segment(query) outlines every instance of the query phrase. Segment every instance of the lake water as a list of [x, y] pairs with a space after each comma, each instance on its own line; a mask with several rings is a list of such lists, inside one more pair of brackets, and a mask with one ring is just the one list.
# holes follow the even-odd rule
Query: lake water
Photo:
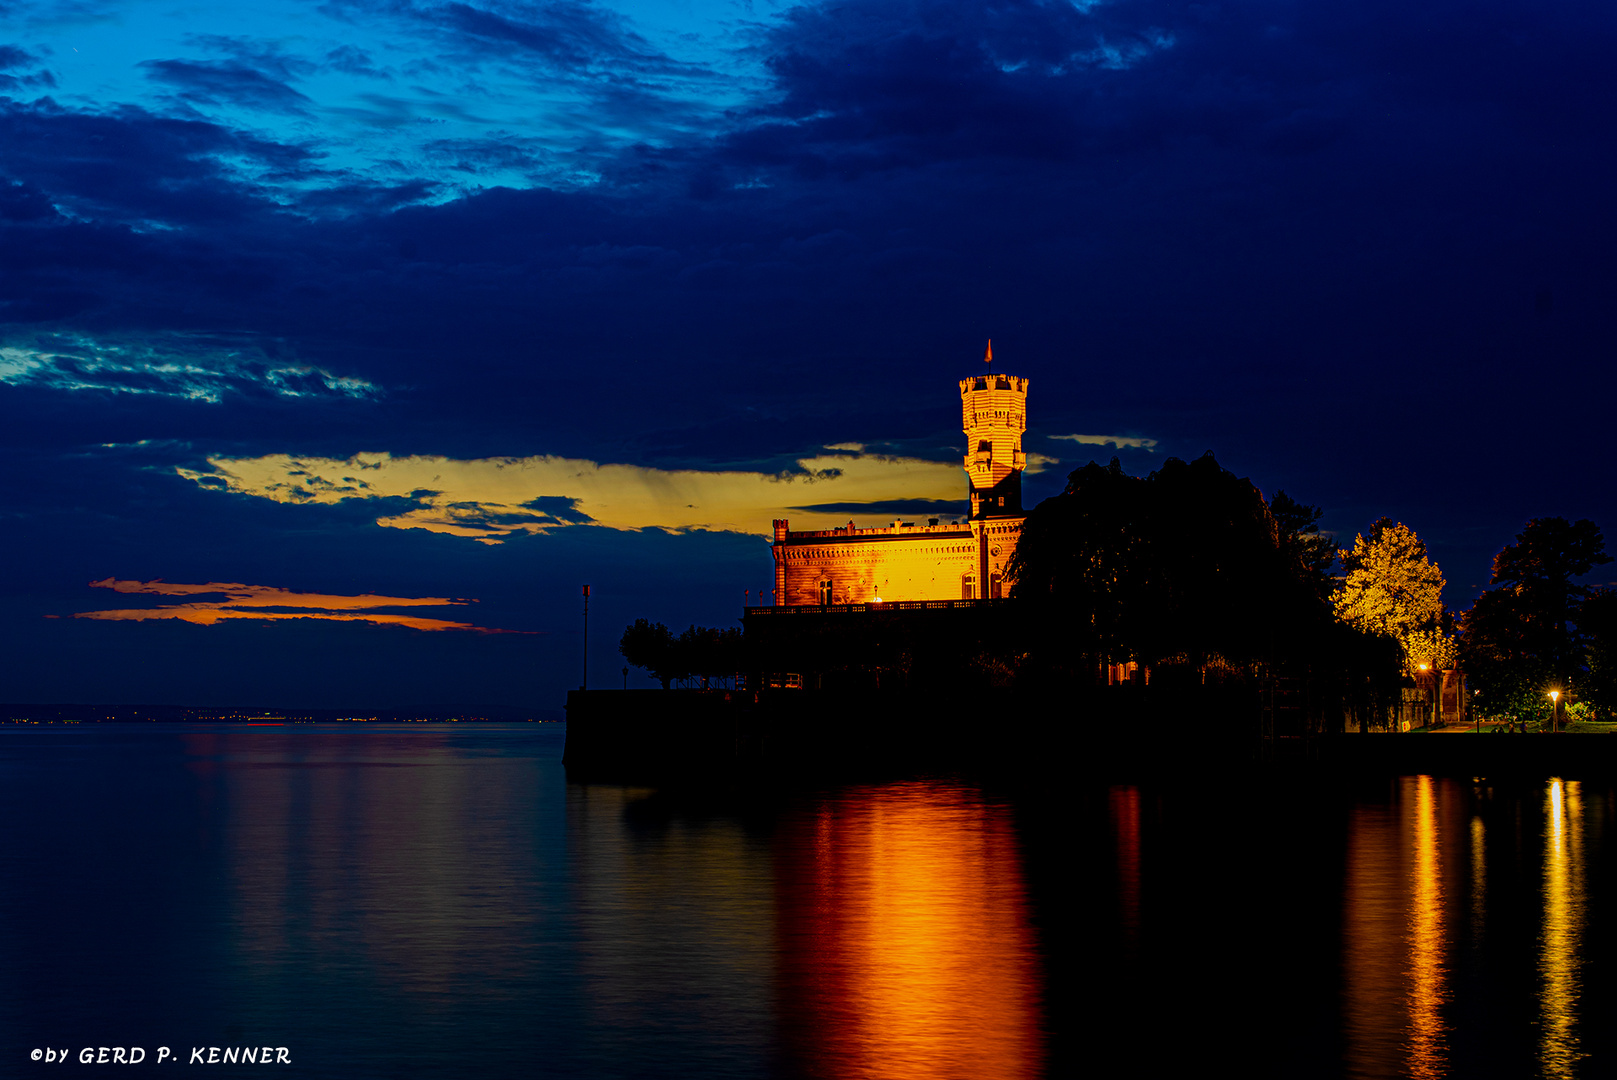
[[[1508, 783], [1416, 777], [1350, 781], [1273, 770], [1226, 777], [1116, 778], [1078, 766], [1021, 787], [936, 776], [702, 796], [566, 782], [560, 725], [107, 726], [9, 728], [0, 741], [0, 1076], [79, 1072], [84, 1048], [143, 1048], [149, 1070], [162, 1046], [187, 1061], [195, 1048], [286, 1047], [272, 1075], [331, 1077], [1021, 1077], [1237, 1071], [1245, 1076], [1596, 1077], [1615, 1071], [1607, 1015], [1617, 1000], [1617, 955], [1602, 907], [1613, 888], [1611, 785], [1566, 777]], [[42, 1059], [65, 1047], [66, 1067]]]

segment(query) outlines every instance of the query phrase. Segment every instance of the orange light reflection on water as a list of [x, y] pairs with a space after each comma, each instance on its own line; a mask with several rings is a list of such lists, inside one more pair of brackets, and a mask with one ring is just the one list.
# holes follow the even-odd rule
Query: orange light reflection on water
[[1444, 1076], [1446, 1056], [1442, 1010], [1448, 994], [1444, 957], [1445, 947], [1444, 904], [1438, 848], [1438, 833], [1432, 777], [1423, 775], [1416, 779], [1415, 797], [1413, 866], [1409, 875], [1411, 902], [1410, 925], [1408, 1074], [1421, 1080]]
[[1582, 808], [1579, 782], [1551, 779], [1546, 792], [1546, 812], [1542, 927], [1540, 959], [1540, 1068], [1545, 1077], [1573, 1077], [1582, 1054], [1577, 1029], [1577, 1009], [1581, 988], [1579, 950], [1581, 942], [1585, 907], [1582, 858]]
[[1141, 921], [1140, 791], [1136, 786], [1117, 785], [1109, 791], [1109, 807], [1117, 850], [1117, 871], [1120, 915], [1126, 946], [1136, 947]]
[[1016, 838], [1007, 808], [989, 803], [974, 789], [945, 784], [911, 783], [856, 790], [823, 805], [802, 827], [806, 842], [785, 844], [781, 850], [797, 853], [780, 867], [783, 955], [791, 1026], [801, 1033], [815, 1075], [903, 1080], [931, 1077], [1031, 1077], [1040, 1075], [1043, 1061], [1037, 965]]
[[1445, 1009], [1451, 994], [1445, 956], [1449, 932], [1442, 860], [1442, 801], [1439, 784], [1426, 775], [1401, 779], [1399, 804], [1394, 809], [1359, 805], [1350, 825], [1344, 937], [1345, 1012], [1348, 1074], [1362, 1077], [1403, 1075], [1434, 1080], [1448, 1074]]

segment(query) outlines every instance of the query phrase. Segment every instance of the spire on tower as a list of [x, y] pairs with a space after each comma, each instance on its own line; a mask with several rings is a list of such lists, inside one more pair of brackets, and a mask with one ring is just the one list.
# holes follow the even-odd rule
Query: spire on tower
[[992, 356], [992, 342], [989, 338], [987, 345], [987, 349], [985, 355], [985, 363], [991, 366], [993, 357]]

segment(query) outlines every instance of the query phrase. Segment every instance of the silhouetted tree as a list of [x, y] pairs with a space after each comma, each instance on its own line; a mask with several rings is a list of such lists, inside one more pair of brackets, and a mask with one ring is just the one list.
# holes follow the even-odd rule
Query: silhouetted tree
[[678, 677], [709, 676], [730, 677], [743, 669], [743, 637], [740, 628], [709, 628], [692, 625], [678, 637], [673, 650], [677, 659]]
[[1010, 568], [1014, 594], [1045, 614], [1050, 636], [1062, 640], [1065, 648], [1112, 661], [1132, 659], [1148, 663], [1180, 656], [1202, 667], [1212, 655], [1238, 663], [1271, 655], [1299, 620], [1317, 623], [1329, 617], [1323, 601], [1333, 554], [1318, 533], [1318, 510], [1285, 497], [1278, 520], [1254, 484], [1223, 469], [1210, 453], [1191, 463], [1172, 458], [1144, 479], [1125, 474], [1116, 458], [1105, 468], [1093, 462], [1071, 474], [1065, 492], [1040, 504], [1028, 517]]
[[1617, 590], [1601, 589], [1585, 599], [1579, 607], [1577, 623], [1585, 638], [1588, 672], [1579, 691], [1579, 696], [1594, 705], [1603, 715], [1610, 716], [1617, 708]]
[[673, 679], [683, 677], [677, 670], [678, 664], [673, 633], [663, 624], [650, 622], [642, 617], [626, 628], [620, 640], [619, 651], [631, 665], [644, 669], [661, 683], [664, 690], [669, 689]]
[[627, 628], [620, 640], [620, 652], [630, 664], [645, 669], [667, 689], [675, 682], [698, 676], [730, 677], [745, 669], [742, 631], [738, 628], [709, 628], [692, 625], [676, 637], [664, 624], [638, 619]]
[[1147, 581], [1144, 538], [1139, 529], [1144, 513], [1144, 481], [1124, 473], [1117, 457], [1106, 468], [1092, 462], [1070, 474], [1064, 494], [1044, 501], [1027, 518], [1006, 575], [1013, 581], [1011, 595], [1032, 602], [1049, 615], [1044, 636], [1057, 648], [1093, 655], [1107, 661], [1127, 660], [1135, 644], [1132, 628], [1136, 607], [1143, 605]]
[[1597, 594], [1595, 589], [1574, 582], [1596, 565], [1610, 562], [1600, 530], [1588, 519], [1570, 523], [1562, 517], [1529, 520], [1521, 533], [1495, 557], [1491, 587], [1482, 593], [1462, 620], [1461, 660], [1473, 688], [1479, 691], [1477, 706], [1490, 714], [1528, 716], [1548, 709], [1547, 691], [1577, 685], [1588, 668], [1588, 641], [1577, 622], [1580, 608]]
[[1066, 681], [1103, 662], [1134, 660], [1155, 667], [1152, 684], [1234, 680], [1255, 690], [1258, 674], [1286, 671], [1327, 695], [1311, 706], [1327, 726], [1339, 728], [1348, 714], [1374, 724], [1397, 687], [1396, 647], [1336, 621], [1329, 604], [1334, 547], [1318, 530], [1320, 511], [1281, 494], [1269, 505], [1255, 485], [1221, 467], [1211, 453], [1190, 463], [1172, 458], [1144, 479], [1126, 475], [1116, 459], [1104, 467], [1092, 462], [1070, 474], [1066, 490], [1030, 512], [1009, 569], [1013, 596], [1025, 605], [1030, 651], [1025, 669], [1040, 678]]
[[1339, 556], [1332, 538], [1321, 533], [1318, 523], [1323, 514], [1322, 508], [1297, 502], [1282, 490], [1277, 492], [1268, 505], [1275, 521], [1282, 555], [1291, 565], [1293, 574], [1300, 585], [1322, 602], [1329, 598], [1336, 586], [1332, 571]]
[[1332, 597], [1336, 617], [1361, 630], [1390, 637], [1398, 643], [1405, 673], [1412, 674], [1423, 665], [1434, 670], [1453, 665], [1455, 647], [1445, 631], [1445, 611], [1442, 600], [1444, 580], [1439, 568], [1430, 561], [1425, 544], [1406, 526], [1383, 517], [1371, 525], [1369, 536], [1359, 535], [1351, 548], [1340, 554], [1346, 573], [1341, 589]]

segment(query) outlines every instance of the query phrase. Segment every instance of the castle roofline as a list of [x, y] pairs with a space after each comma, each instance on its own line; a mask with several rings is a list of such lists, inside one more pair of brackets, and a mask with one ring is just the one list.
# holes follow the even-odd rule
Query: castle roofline
[[958, 384], [962, 394], [975, 390], [1009, 389], [1025, 393], [1030, 381], [1027, 377], [1005, 372], [978, 372], [958, 379]]

